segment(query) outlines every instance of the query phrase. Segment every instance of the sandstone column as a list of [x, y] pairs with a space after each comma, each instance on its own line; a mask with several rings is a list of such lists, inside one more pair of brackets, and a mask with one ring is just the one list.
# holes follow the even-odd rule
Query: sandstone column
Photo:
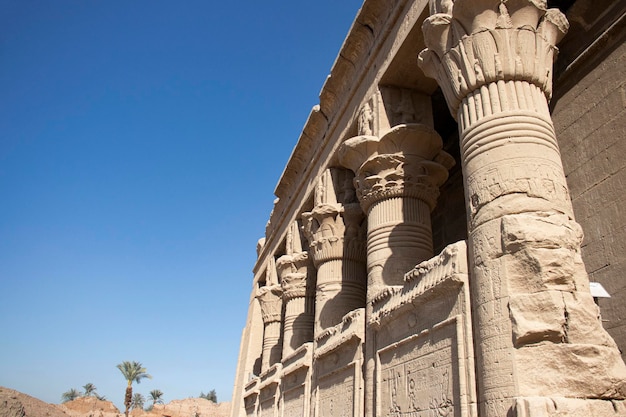
[[404, 274], [409, 271], [417, 264], [432, 257], [433, 251], [430, 212], [434, 209], [439, 193], [439, 188], [448, 177], [448, 169], [454, 165], [454, 159], [442, 150], [442, 139], [432, 128], [422, 124], [402, 124], [394, 127], [380, 138], [367, 135], [354, 137], [344, 142], [339, 150], [339, 162], [354, 171], [358, 198], [368, 218], [367, 237], [367, 268], [368, 278], [367, 299], [369, 300], [387, 285], [403, 285]]
[[282, 293], [282, 289], [276, 278], [276, 267], [273, 256], [271, 256], [267, 266], [266, 278], [266, 285], [259, 289], [256, 296], [260, 304], [264, 326], [263, 345], [261, 371], [264, 372], [276, 363], [280, 362], [282, 349], [281, 344]]
[[286, 254], [277, 260], [277, 267], [283, 290], [283, 301], [285, 305], [285, 312], [283, 336], [283, 350], [282, 357], [285, 358], [304, 343], [313, 341], [314, 315], [314, 295], [315, 291], [312, 271], [313, 267], [309, 258], [308, 252], [303, 251], [298, 222], [294, 221], [287, 233]]
[[555, 45], [566, 32], [569, 23], [557, 9], [546, 10], [546, 0], [437, 0], [431, 2], [431, 17], [424, 22], [423, 28], [427, 49], [420, 54], [420, 65], [426, 74], [438, 80], [453, 116], [458, 120], [468, 216], [468, 239], [471, 262], [471, 284], [481, 416], [534, 416], [571, 415], [568, 411], [584, 406], [588, 415], [614, 415], [611, 403], [602, 399], [621, 399], [626, 395], [625, 368], [615, 344], [601, 326], [589, 289], [588, 278], [580, 255], [581, 229], [574, 219], [557, 143], [547, 104], [551, 94], [552, 63], [556, 52]]
[[402, 286], [405, 274], [421, 262], [433, 256], [432, 235], [430, 213], [435, 206], [439, 193], [439, 188], [448, 177], [448, 169], [454, 165], [454, 159], [442, 150], [442, 139], [432, 128], [422, 124], [409, 123], [396, 125], [381, 137], [362, 135], [346, 140], [339, 149], [339, 162], [354, 172], [358, 199], [367, 216], [367, 278], [366, 337], [365, 392], [365, 416], [374, 417], [375, 393], [375, 353], [374, 332], [369, 329], [369, 319], [372, 313], [370, 303], [386, 286]]
[[352, 173], [342, 168], [330, 168], [322, 174], [315, 191], [315, 205], [312, 211], [303, 214], [304, 230], [310, 244], [310, 249], [317, 272], [317, 279], [315, 297], [315, 339], [324, 330], [339, 323], [344, 315], [355, 309], [365, 307], [366, 281], [364, 238], [362, 230], [363, 214], [356, 199], [352, 185]]

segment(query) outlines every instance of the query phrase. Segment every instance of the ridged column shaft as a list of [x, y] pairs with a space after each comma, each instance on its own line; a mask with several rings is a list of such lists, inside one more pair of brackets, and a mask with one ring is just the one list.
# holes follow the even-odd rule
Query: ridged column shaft
[[257, 298], [261, 307], [262, 318], [264, 324], [263, 349], [261, 367], [261, 371], [264, 372], [276, 363], [281, 361], [282, 346], [281, 345], [281, 328], [282, 306], [282, 290], [281, 285], [273, 285], [261, 287], [258, 291]]
[[626, 370], [615, 344], [601, 326], [596, 307], [589, 292], [589, 282], [580, 254], [582, 232], [574, 217], [558, 146], [547, 103], [551, 93], [552, 63], [557, 43], [567, 29], [565, 17], [557, 10], [546, 10], [543, 1], [494, 1], [476, 2], [433, 2], [433, 14], [423, 25], [427, 49], [420, 54], [420, 64], [425, 73], [438, 80], [453, 115], [459, 122], [461, 155], [468, 213], [468, 244], [471, 257], [471, 290], [477, 360], [480, 415], [485, 417], [508, 416], [548, 416], [553, 403], [550, 397], [617, 399], [626, 397]]
[[284, 255], [277, 260], [277, 267], [282, 284], [283, 292], [283, 301], [285, 305], [283, 333], [283, 359], [287, 357], [304, 343], [313, 341], [314, 317], [314, 301], [315, 289], [313, 273], [313, 266], [306, 251], [293, 254]]
[[310, 243], [310, 251], [317, 270], [317, 279], [315, 295], [315, 320], [314, 337], [316, 338], [326, 329], [340, 323], [343, 316], [353, 310], [364, 307], [366, 290], [365, 248], [362, 223], [364, 216], [358, 204], [349, 197], [355, 195], [352, 186], [352, 175], [347, 170], [336, 168], [326, 171], [320, 180], [321, 187], [316, 190], [316, 199], [318, 203], [310, 213], [304, 213], [305, 231]]
[[401, 285], [405, 273], [409, 271], [417, 264], [432, 257], [433, 251], [430, 211], [428, 204], [422, 200], [411, 198], [394, 197], [375, 202], [370, 208], [368, 217], [367, 258], [369, 287], [374, 294], [385, 285]]
[[[454, 163], [453, 158], [442, 150], [442, 139], [431, 127], [421, 124], [397, 124], [381, 137], [362, 135], [346, 140], [339, 149], [339, 159], [341, 164], [351, 169], [355, 174], [355, 185], [360, 203], [368, 218], [367, 245], [367, 287], [366, 326], [372, 314], [371, 302], [385, 287], [402, 285], [405, 274], [419, 263], [432, 257], [433, 251], [430, 212], [435, 207], [440, 185], [448, 178], [448, 170]], [[373, 417], [376, 405], [375, 356], [376, 343], [373, 337], [365, 337], [365, 416]], [[375, 335], [366, 328], [366, 334]]]
[[345, 141], [339, 150], [339, 159], [342, 164], [355, 172], [355, 183], [359, 200], [368, 220], [367, 239], [368, 301], [387, 286], [402, 285], [404, 275], [417, 264], [433, 256], [433, 248], [430, 212], [434, 208], [439, 192], [439, 187], [447, 178], [449, 169], [454, 163], [453, 158], [442, 150], [442, 140], [432, 128], [421, 124], [402, 124], [394, 127], [380, 139], [374, 136], [359, 136]]

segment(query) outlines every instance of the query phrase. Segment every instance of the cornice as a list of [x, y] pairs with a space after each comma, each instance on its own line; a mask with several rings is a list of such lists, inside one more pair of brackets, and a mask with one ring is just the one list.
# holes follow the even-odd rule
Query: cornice
[[329, 75], [320, 93], [320, 104], [314, 106], [275, 190], [277, 198], [266, 232], [267, 242], [261, 253], [253, 270], [258, 280], [269, 255], [275, 252], [285, 234], [289, 223], [299, 216], [300, 205], [312, 190], [317, 176], [328, 166], [332, 166], [334, 154], [341, 142], [341, 135], [346, 133], [357, 114], [360, 105], [370, 98], [392, 60], [382, 58], [395, 56], [414, 24], [419, 25], [420, 16], [428, 6], [428, 0], [411, 1], [407, 0], [365, 0], [342, 46]]

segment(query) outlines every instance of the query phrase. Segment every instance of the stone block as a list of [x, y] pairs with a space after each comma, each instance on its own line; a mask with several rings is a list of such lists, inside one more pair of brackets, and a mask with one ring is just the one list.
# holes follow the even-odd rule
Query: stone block
[[576, 323], [576, 326], [567, 326], [567, 341], [570, 343], [584, 343], [600, 345], [616, 349], [615, 343], [602, 327], [600, 320], [600, 313], [598, 307], [594, 302], [590, 294], [582, 292], [580, 293], [563, 293], [563, 297], [565, 304], [565, 308], [568, 322]]
[[527, 247], [551, 249], [564, 248], [577, 249], [582, 239], [582, 230], [579, 225], [571, 221], [566, 215], [556, 215], [542, 216], [535, 213], [520, 214], [505, 216], [502, 219], [502, 233], [503, 247], [508, 253], [513, 253]]
[[626, 373], [626, 369], [617, 349], [597, 345], [583, 344], [556, 344], [547, 342], [537, 345], [528, 345], [515, 350], [516, 371], [520, 394], [524, 396], [560, 396], [577, 398], [622, 399], [626, 398], [626, 382], [622, 376]]
[[626, 406], [624, 401], [612, 400], [614, 401], [587, 399], [566, 398], [558, 397], [523, 397], [516, 399], [515, 412], [515, 417], [556, 417], [560, 416], [575, 417], [616, 417], [626, 415]]
[[514, 345], [519, 347], [523, 345], [542, 342], [543, 341], [559, 342], [563, 341], [565, 337], [566, 315], [565, 305], [561, 291], [544, 291], [538, 293], [514, 295], [510, 298], [509, 305], [509, 309], [512, 323], [513, 337]]
[[511, 294], [535, 292], [547, 290], [554, 290], [571, 291], [575, 290], [574, 274], [575, 268], [575, 253], [568, 249], [557, 248], [553, 249], [537, 248], [523, 250], [512, 255], [507, 255], [502, 258], [506, 271], [506, 275], [509, 281], [508, 286]]

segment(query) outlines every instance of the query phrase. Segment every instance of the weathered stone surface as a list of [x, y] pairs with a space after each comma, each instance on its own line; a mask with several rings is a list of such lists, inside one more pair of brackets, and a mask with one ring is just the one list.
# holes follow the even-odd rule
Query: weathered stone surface
[[550, 417], [554, 416], [583, 417], [614, 417], [626, 415], [626, 405], [624, 401], [615, 401], [591, 400], [557, 397], [526, 397], [517, 399], [515, 410], [516, 412], [516, 417]]
[[68, 414], [60, 406], [46, 403], [40, 400], [17, 391], [4, 387], [0, 387], [0, 416], [3, 417], [68, 417]]
[[560, 396], [572, 398], [594, 398], [623, 400], [626, 396], [626, 383], [623, 378], [625, 368], [618, 351], [611, 347], [605, 347], [594, 344], [564, 344], [543, 343], [533, 346], [526, 346], [515, 351], [516, 361], [521, 370], [518, 374], [521, 396]]
[[[366, 0], [320, 93], [320, 106], [314, 108], [277, 188], [277, 200], [255, 270], [254, 293], [244, 336], [240, 369], [249, 370], [271, 355], [260, 351], [259, 327], [267, 316], [254, 297], [258, 287], [282, 287], [282, 321], [270, 323], [292, 342], [275, 363], [247, 384], [239, 370], [233, 417], [277, 415], [336, 416], [479, 416], [483, 417], [624, 416], [626, 370], [618, 346], [626, 352], [626, 286], [621, 278], [626, 270], [624, 167], [625, 56], [623, 22], [626, 5], [588, 0], [553, 2], [560, 10], [548, 10], [546, 0], [392, 0]], [[305, 299], [312, 280], [315, 284], [315, 329], [312, 343], [294, 337], [296, 317], [308, 308]], [[593, 302], [587, 272], [604, 285], [613, 298]], [[564, 39], [566, 51], [554, 77], [553, 62], [569, 25], [563, 13], [572, 18], [572, 35]], [[294, 225], [301, 221], [308, 244], [293, 250]], [[559, 100], [552, 118], [548, 101], [554, 95]], [[276, 258], [278, 277], [267, 274]], [[616, 343], [602, 327], [603, 323], [618, 336]], [[439, 92], [425, 75], [437, 79]], [[443, 199], [446, 213], [437, 211]], [[446, 248], [434, 257], [433, 248]]]
[[133, 414], [133, 417], [222, 417], [227, 417], [230, 413], [230, 403], [226, 402], [214, 403], [211, 401], [201, 398], [190, 398], [179, 400], [173, 400], [166, 404], [156, 404], [150, 412], [137, 415]]
[[[77, 399], [60, 404], [58, 407], [71, 417], [121, 417], [124, 413], [119, 411], [110, 401], [103, 401], [99, 400], [95, 397], [79, 397]], [[143, 410], [136, 410], [143, 412]], [[136, 417], [137, 413], [134, 414]]]

